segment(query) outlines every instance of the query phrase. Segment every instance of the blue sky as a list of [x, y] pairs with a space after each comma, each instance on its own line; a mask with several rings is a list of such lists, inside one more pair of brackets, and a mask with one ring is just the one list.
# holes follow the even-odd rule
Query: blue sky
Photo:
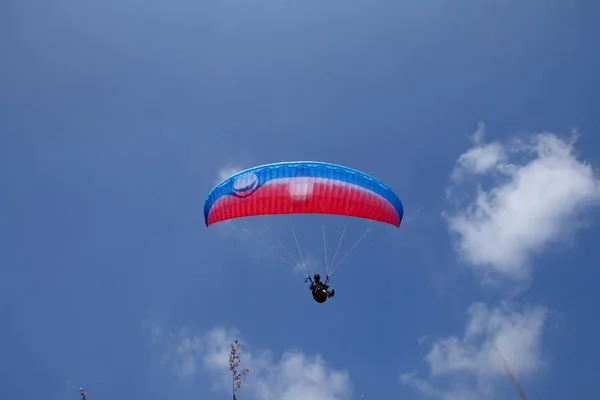
[[[90, 399], [228, 398], [227, 344], [235, 337], [242, 339], [242, 364], [252, 369], [239, 394], [239, 399], [308, 400], [379, 399], [495, 399], [518, 398], [492, 349], [498, 347], [533, 399], [597, 398], [599, 337], [597, 277], [600, 189], [600, 107], [596, 18], [598, 6], [590, 1], [377, 1], [106, 1], [99, 2], [10, 0], [0, 3], [0, 398], [19, 400], [41, 395], [47, 400], [77, 398], [77, 388], [84, 383]], [[399, 230], [377, 224], [335, 274], [336, 298], [320, 306], [313, 301], [300, 275], [241, 230], [243, 220], [205, 228], [202, 209], [205, 196], [224, 172], [282, 160], [319, 160], [347, 165], [379, 177], [398, 193], [405, 206], [405, 222]], [[267, 224], [292, 252], [295, 247], [290, 227], [296, 226], [306, 257], [314, 263], [322, 261], [321, 218], [295, 217], [248, 220], [258, 236]], [[331, 252], [343, 220], [327, 219]], [[355, 241], [368, 223], [351, 220], [349, 230]]]

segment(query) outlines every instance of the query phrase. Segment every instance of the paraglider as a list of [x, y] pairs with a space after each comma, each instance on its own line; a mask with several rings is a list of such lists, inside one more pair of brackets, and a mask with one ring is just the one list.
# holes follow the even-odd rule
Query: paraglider
[[[204, 211], [205, 223], [207, 227], [219, 222], [243, 217], [284, 214], [332, 214], [366, 219], [400, 227], [403, 215], [403, 206], [397, 194], [381, 181], [363, 172], [339, 165], [322, 162], [299, 161], [297, 162], [282, 162], [257, 166], [237, 173], [225, 179], [211, 190], [204, 203]], [[349, 253], [336, 265], [328, 265], [327, 253], [325, 249], [326, 266], [328, 273], [325, 283], [316, 279], [312, 281], [303, 261], [296, 264], [311, 283], [310, 289], [316, 302], [322, 303], [335, 294], [334, 290], [329, 291], [329, 277]], [[325, 246], [325, 234], [323, 230], [324, 248]]]
[[316, 273], [314, 275], [314, 282], [308, 274], [306, 281], [310, 281], [309, 289], [311, 290], [313, 297], [316, 302], [321, 303], [326, 302], [327, 298], [334, 297], [335, 293], [335, 290], [329, 290], [329, 277], [327, 276], [325, 282], [321, 282], [321, 278], [320, 274]]

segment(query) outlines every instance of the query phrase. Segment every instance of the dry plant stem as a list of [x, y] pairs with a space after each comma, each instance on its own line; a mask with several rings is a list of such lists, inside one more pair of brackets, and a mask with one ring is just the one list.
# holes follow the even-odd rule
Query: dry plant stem
[[243, 382], [242, 377], [249, 372], [249, 368], [242, 369], [241, 371], [237, 371], [240, 364], [240, 358], [239, 354], [240, 344], [237, 338], [231, 346], [229, 358], [230, 371], [232, 372], [232, 394], [233, 400], [237, 400], [236, 393], [241, 386]]
[[494, 346], [496, 352], [506, 373], [517, 390], [522, 400], [527, 400], [527, 398], [526, 394], [517, 378], [511, 370], [510, 370], [506, 361], [496, 346]]

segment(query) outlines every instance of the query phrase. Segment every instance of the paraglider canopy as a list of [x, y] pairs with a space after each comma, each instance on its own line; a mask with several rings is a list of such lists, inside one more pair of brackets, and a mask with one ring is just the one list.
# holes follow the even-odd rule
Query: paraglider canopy
[[[330, 214], [368, 219], [367, 224], [377, 221], [394, 226], [399, 227], [403, 217], [403, 206], [397, 194], [381, 181], [363, 172], [343, 166], [324, 162], [305, 161], [266, 164], [247, 169], [232, 175], [221, 182], [210, 191], [204, 203], [204, 211], [205, 223], [207, 227], [218, 222], [237, 218], [275, 214]], [[267, 226], [266, 230], [279, 246], [271, 247], [259, 236], [250, 232], [248, 221], [244, 221], [244, 226], [241, 230], [252, 236], [261, 244], [287, 263], [299, 269], [305, 277], [310, 276], [293, 224], [292, 233], [301, 260], [296, 259], [277, 236]], [[345, 221], [332, 261], [329, 263], [324, 220], [321, 224], [326, 273], [329, 278], [371, 230], [367, 228], [364, 232], [341, 258], [337, 258], [348, 223]], [[280, 246], [287, 257], [276, 251]]]
[[212, 189], [204, 202], [204, 214], [206, 226], [225, 220], [257, 215], [307, 213], [336, 214], [369, 219], [386, 223], [399, 227], [403, 216], [403, 206], [398, 196], [381, 181], [363, 172], [339, 165], [321, 162], [301, 161], [268, 164], [255, 167], [237, 173], [224, 180]]

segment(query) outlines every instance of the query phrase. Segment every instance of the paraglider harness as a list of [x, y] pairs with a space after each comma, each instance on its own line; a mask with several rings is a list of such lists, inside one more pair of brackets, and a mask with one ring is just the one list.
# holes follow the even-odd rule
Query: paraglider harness
[[325, 282], [321, 282], [320, 274], [316, 273], [314, 275], [314, 282], [310, 275], [308, 275], [304, 282], [310, 281], [309, 289], [311, 290], [313, 297], [318, 303], [323, 303], [329, 298], [334, 296], [335, 290], [329, 291], [329, 276], [326, 276]]

